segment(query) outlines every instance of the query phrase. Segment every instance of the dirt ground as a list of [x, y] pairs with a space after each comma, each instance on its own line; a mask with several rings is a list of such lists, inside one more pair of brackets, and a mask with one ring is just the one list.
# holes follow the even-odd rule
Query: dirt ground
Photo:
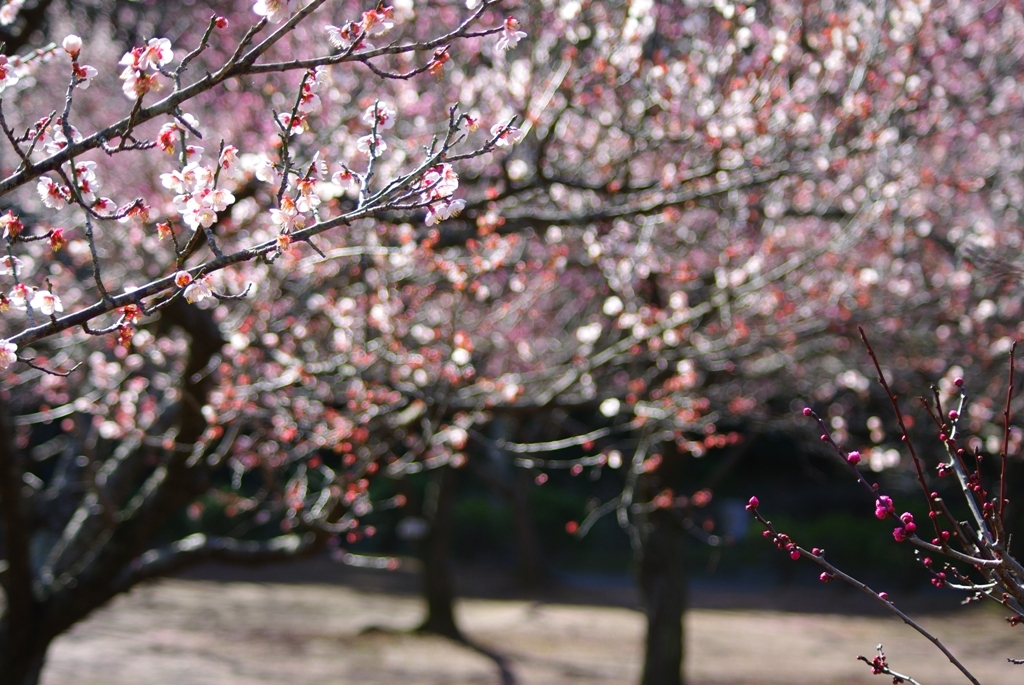
[[[206, 579], [169, 579], [141, 586], [91, 617], [54, 643], [43, 679], [44, 685], [259, 685], [267, 684], [460, 685], [500, 683], [496, 664], [482, 654], [442, 638], [403, 633], [419, 622], [423, 611], [416, 595], [383, 587], [311, 583], [221, 581]], [[855, 656], [873, 654], [876, 643], [884, 643], [892, 666], [928, 685], [968, 682], [930, 644], [894, 618], [784, 611], [761, 608], [696, 608], [687, 617], [688, 681], [693, 685], [831, 685], [880, 682]], [[457, 618], [469, 638], [508, 657], [518, 685], [636, 683], [642, 659], [643, 615], [631, 608], [510, 599], [471, 598], [460, 601]], [[1007, 664], [1007, 656], [1024, 657], [1024, 641], [993, 611], [977, 610], [966, 613], [925, 615], [920, 621], [946, 642], [983, 683], [1000, 684], [1024, 680], [1024, 667]], [[696, 605], [721, 606], [738, 602], [699, 596]]]

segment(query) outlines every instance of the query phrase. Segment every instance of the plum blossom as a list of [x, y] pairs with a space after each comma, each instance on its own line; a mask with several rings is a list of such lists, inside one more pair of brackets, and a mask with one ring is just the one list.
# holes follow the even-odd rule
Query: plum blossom
[[375, 125], [378, 130], [387, 130], [394, 127], [396, 111], [389, 103], [379, 101], [365, 110], [363, 116], [363, 121], [372, 127]]
[[278, 176], [276, 166], [268, 157], [262, 157], [261, 163], [257, 168], [255, 174], [257, 180], [269, 183], [276, 183]]
[[342, 167], [331, 176], [331, 182], [341, 187], [343, 191], [354, 190], [359, 190], [359, 178], [349, 169], [342, 164]]
[[451, 164], [443, 163], [427, 170], [424, 175], [421, 184], [424, 189], [424, 201], [451, 196], [458, 188], [459, 183], [458, 176]]
[[157, 78], [158, 73], [148, 74], [144, 73], [149, 68], [158, 69], [172, 60], [173, 56], [170, 41], [165, 38], [151, 38], [145, 46], [138, 46], [123, 55], [118, 64], [126, 67], [119, 76], [124, 82], [122, 89], [126, 96], [132, 99], [140, 98], [150, 91], [158, 90], [161, 86]]
[[317, 178], [301, 178], [296, 181], [296, 185], [300, 195], [296, 198], [296, 207], [301, 212], [309, 212], [315, 209], [321, 204], [321, 200], [317, 192], [316, 186], [317, 182]]
[[282, 129], [288, 131], [290, 135], [296, 135], [300, 134], [306, 130], [306, 116], [304, 112], [299, 111], [294, 118], [288, 113], [282, 113], [278, 115], [278, 123]]
[[184, 296], [187, 302], [191, 303], [195, 303], [207, 298], [213, 296], [213, 291], [209, 276], [205, 275], [193, 280], [184, 290]]
[[321, 80], [323, 72], [323, 67], [317, 67], [307, 71], [306, 78], [303, 83], [298, 106], [298, 112], [305, 114], [316, 112], [320, 109], [321, 103], [320, 99], [317, 93], [321, 84]]
[[105, 197], [101, 197], [93, 201], [91, 206], [96, 212], [103, 213], [112, 213], [116, 211], [117, 207], [116, 203], [111, 198]]
[[257, 0], [253, 9], [256, 14], [265, 17], [269, 22], [278, 23], [284, 20], [288, 13], [291, 0]]
[[302, 228], [305, 224], [305, 219], [300, 215], [295, 202], [289, 197], [285, 196], [282, 200], [280, 209], [271, 209], [271, 221], [281, 232], [289, 232], [297, 228]]
[[83, 90], [88, 89], [91, 83], [91, 80], [98, 75], [98, 70], [89, 65], [80, 65], [76, 63], [72, 66], [77, 83], [76, 85]]
[[238, 162], [238, 149], [233, 145], [226, 145], [221, 152], [218, 162], [221, 168], [226, 171], [231, 169]]
[[387, 145], [381, 136], [373, 134], [369, 134], [358, 139], [356, 143], [357, 150], [372, 157], [377, 157], [382, 153], [387, 150]]
[[0, 216], [0, 226], [3, 230], [3, 238], [8, 241], [14, 241], [25, 227], [18, 217], [12, 210], [8, 210], [6, 214]]
[[14, 22], [18, 13], [24, 4], [25, 0], [8, 0], [0, 10], [0, 25], [7, 26]]
[[58, 228], [54, 228], [50, 233], [48, 241], [51, 248], [55, 253], [66, 245], [67, 241], [64, 234], [64, 229]]
[[[330, 25], [325, 27], [330, 42], [336, 49], [348, 49], [356, 37], [363, 35], [362, 25], [355, 22], [350, 22], [341, 27]], [[360, 41], [363, 47], [369, 47], [367, 44]]]
[[168, 63], [173, 60], [173, 53], [170, 40], [166, 38], [151, 38], [143, 49], [138, 61], [140, 69], [146, 69], [151, 68], [156, 69]]
[[17, 345], [5, 339], [0, 339], [0, 370], [9, 368], [12, 365], [17, 361]]
[[516, 47], [519, 41], [528, 35], [524, 32], [519, 30], [521, 24], [513, 17], [509, 16], [504, 23], [503, 29], [497, 42], [497, 48], [500, 50], [507, 50]]
[[388, 6], [380, 6], [379, 8], [366, 11], [363, 14], [362, 25], [366, 34], [370, 36], [379, 36], [384, 34], [391, 30], [394, 26], [394, 11], [392, 7]]
[[[54, 154], [64, 149], [68, 143], [64, 133], [62, 120], [59, 116], [51, 125], [40, 130], [40, 141], [44, 143], [44, 149], [49, 154]], [[72, 125], [69, 127], [74, 141], [79, 141], [83, 138], [77, 128]]]
[[15, 275], [22, 269], [23, 263], [19, 258], [8, 255], [6, 256], [0, 257], [0, 275]]
[[58, 296], [46, 290], [37, 290], [33, 295], [30, 303], [32, 308], [39, 311], [44, 315], [51, 316], [57, 313], [64, 311], [63, 306]]
[[17, 283], [12, 289], [8, 297], [11, 306], [19, 310], [23, 311], [27, 309], [29, 300], [32, 294], [32, 290], [28, 286], [23, 283]]
[[216, 212], [221, 212], [226, 210], [230, 205], [234, 203], [235, 198], [231, 192], [224, 188], [221, 188], [210, 191], [202, 201]]
[[13, 67], [10, 63], [8, 57], [5, 55], [0, 55], [0, 93], [9, 86], [16, 84], [20, 78], [14, 73]]
[[41, 177], [37, 185], [37, 190], [45, 206], [52, 209], [62, 209], [67, 203], [69, 196], [69, 191], [65, 187], [58, 184], [48, 177]]
[[443, 199], [434, 204], [428, 206], [425, 222], [429, 227], [442, 221], [459, 215], [465, 207], [465, 200], [461, 199], [452, 199]]
[[521, 141], [525, 134], [515, 126], [507, 125], [497, 124], [490, 129], [492, 137], [496, 137], [495, 144], [498, 147], [509, 147]]
[[163, 125], [157, 135], [157, 146], [165, 152], [169, 153], [173, 153], [178, 137], [179, 125], [175, 122], [168, 122]]
[[133, 69], [126, 78], [122, 73], [122, 78], [125, 82], [122, 87], [124, 94], [130, 99], [137, 99], [143, 96], [150, 91], [157, 91], [162, 87], [157, 78], [157, 74], [147, 75]]

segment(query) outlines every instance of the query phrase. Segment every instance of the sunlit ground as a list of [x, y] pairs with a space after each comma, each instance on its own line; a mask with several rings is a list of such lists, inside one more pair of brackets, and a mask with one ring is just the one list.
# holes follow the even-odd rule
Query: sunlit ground
[[[438, 684], [499, 683], [495, 662], [478, 653], [441, 638], [365, 629], [375, 627], [402, 631], [416, 626], [421, 616], [421, 604], [414, 595], [386, 594], [333, 585], [167, 580], [137, 588], [56, 641], [42, 682], [46, 685], [249, 685], [289, 683]], [[930, 685], [968, 682], [928, 643], [893, 618], [774, 611], [696, 609], [687, 618], [690, 684], [800, 684], [881, 683], [855, 656], [873, 653], [876, 643], [884, 642], [892, 666]], [[619, 684], [638, 681], [644, 621], [640, 613], [626, 608], [470, 598], [460, 603], [458, 617], [468, 637], [509, 657], [518, 683], [534, 685], [562, 683]], [[966, 614], [924, 615], [922, 622], [948, 643], [983, 683], [1021, 682], [1024, 667], [1007, 664], [1006, 656], [1024, 657], [1024, 640], [1004, 623], [997, 612], [977, 610]]]

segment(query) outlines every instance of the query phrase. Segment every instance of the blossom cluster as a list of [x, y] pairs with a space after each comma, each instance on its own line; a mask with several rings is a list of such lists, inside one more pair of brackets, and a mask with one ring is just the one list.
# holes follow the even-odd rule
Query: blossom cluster
[[125, 67], [120, 76], [124, 82], [122, 89], [125, 95], [130, 99], [134, 100], [143, 97], [146, 93], [160, 89], [161, 85], [158, 79], [158, 74], [163, 66], [171, 62], [174, 58], [170, 40], [166, 38], [151, 38], [145, 46], [137, 46], [123, 56], [118, 64]]
[[[188, 164], [182, 169], [162, 174], [160, 179], [163, 186], [175, 192], [174, 203], [185, 224], [194, 230], [211, 227], [216, 221], [218, 213], [224, 211], [235, 202], [235, 197], [227, 188], [216, 188], [217, 171], [195, 161]], [[222, 152], [218, 161], [220, 168], [229, 169], [235, 161], [237, 150], [232, 146], [227, 146]]]

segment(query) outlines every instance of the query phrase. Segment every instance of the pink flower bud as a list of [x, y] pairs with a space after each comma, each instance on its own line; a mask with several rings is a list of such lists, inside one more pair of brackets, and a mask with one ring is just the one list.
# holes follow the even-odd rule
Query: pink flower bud
[[948, 414], [949, 419], [952, 420], [956, 420], [959, 416], [958, 412], [955, 410], [950, 410]]
[[962, 387], [964, 383], [964, 379], [959, 377], [954, 380], [954, 384], [958, 387]]
[[798, 549], [792, 549], [794, 550], [790, 551], [790, 555], [791, 559], [795, 560], [799, 559], [801, 555]]
[[822, 572], [819, 577], [819, 580], [824, 583], [830, 582], [834, 578], [831, 574], [827, 572]]
[[217, 16], [214, 21], [215, 27], [221, 30], [227, 29], [229, 25], [228, 18], [221, 16]]
[[746, 506], [747, 511], [756, 510], [759, 505], [759, 501], [756, 496], [752, 496], [749, 500]]
[[849, 464], [854, 465], [858, 464], [861, 460], [861, 455], [859, 451], [851, 451], [847, 456], [847, 460]]
[[884, 601], [888, 602], [889, 601], [889, 597], [887, 593], [888, 592], [882, 592], [878, 593], [878, 597]]
[[893, 531], [892, 535], [897, 542], [902, 542], [906, 540], [906, 532], [905, 528], [901, 527], [896, 527]]
[[802, 410], [803, 416], [807, 417], [811, 416], [812, 412], [811, 408], [807, 407], [806, 407]]
[[64, 38], [62, 45], [64, 50], [74, 59], [78, 57], [82, 48], [82, 41], [80, 37], [74, 34], [70, 34]]

